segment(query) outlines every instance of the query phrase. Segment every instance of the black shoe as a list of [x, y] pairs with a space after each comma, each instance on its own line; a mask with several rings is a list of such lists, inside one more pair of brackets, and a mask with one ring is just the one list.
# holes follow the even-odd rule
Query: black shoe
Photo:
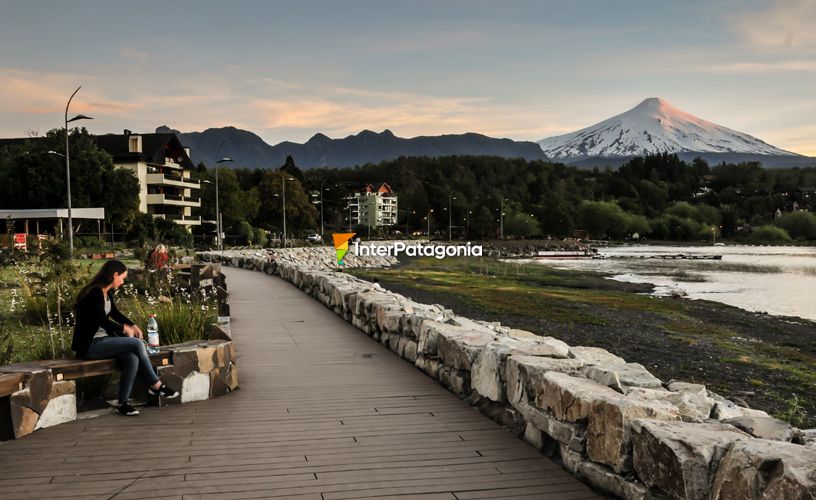
[[171, 389], [163, 383], [162, 384], [159, 389], [148, 388], [148, 393], [153, 396], [156, 396], [167, 399], [171, 399], [175, 398], [179, 396], [179, 392]]
[[115, 412], [120, 415], [127, 416], [136, 416], [140, 414], [139, 410], [136, 409], [129, 404], [125, 403], [126, 404], [121, 404], [117, 406]]

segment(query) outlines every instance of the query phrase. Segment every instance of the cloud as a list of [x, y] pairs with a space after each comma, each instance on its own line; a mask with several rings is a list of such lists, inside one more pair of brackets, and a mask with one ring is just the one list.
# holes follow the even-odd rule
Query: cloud
[[150, 58], [147, 53], [128, 47], [124, 47], [120, 49], [119, 53], [123, 58], [140, 61], [144, 61]]
[[[816, 71], [816, 61], [812, 60], [784, 60], [780, 61], [752, 62], [733, 62], [718, 64], [703, 65], [696, 68], [697, 72], [716, 74], [736, 74], [794, 72], [812, 72]], [[695, 71], [695, 68], [684, 68], [685, 71]]]
[[775, 0], [769, 7], [756, 11], [736, 16], [733, 20], [733, 26], [740, 37], [752, 45], [764, 48], [775, 48], [816, 49], [816, 0]]

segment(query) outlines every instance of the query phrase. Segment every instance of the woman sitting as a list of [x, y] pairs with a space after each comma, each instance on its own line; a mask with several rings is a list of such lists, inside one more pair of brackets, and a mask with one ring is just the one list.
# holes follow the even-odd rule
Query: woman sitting
[[152, 366], [144, 344], [142, 330], [116, 308], [112, 292], [122, 286], [127, 276], [127, 267], [120, 260], [110, 260], [105, 263], [89, 284], [82, 288], [78, 294], [75, 308], [76, 322], [73, 336], [72, 347], [78, 359], [97, 359], [116, 358], [122, 366], [118, 404], [115, 413], [128, 416], [136, 416], [140, 412], [129, 404], [129, 397], [138, 371], [148, 387], [148, 392], [152, 395], [167, 398], [174, 398], [180, 396], [178, 392], [171, 389], [161, 382]]

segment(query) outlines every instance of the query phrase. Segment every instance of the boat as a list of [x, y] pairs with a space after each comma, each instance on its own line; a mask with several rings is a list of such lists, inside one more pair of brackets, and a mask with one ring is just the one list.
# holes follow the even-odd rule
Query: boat
[[604, 258], [588, 248], [583, 250], [540, 250], [535, 252], [531, 257], [535, 259], [583, 259]]

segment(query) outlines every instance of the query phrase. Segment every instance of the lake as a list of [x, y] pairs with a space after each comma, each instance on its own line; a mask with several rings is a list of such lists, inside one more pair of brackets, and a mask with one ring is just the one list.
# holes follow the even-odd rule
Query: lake
[[[611, 279], [630, 282], [649, 283], [656, 285], [655, 294], [665, 296], [674, 293], [685, 293], [687, 298], [717, 301], [751, 311], [816, 320], [816, 311], [813, 295], [816, 290], [816, 248], [811, 247], [734, 245], [724, 246], [661, 246], [634, 245], [599, 248], [599, 252], [605, 259], [536, 260], [531, 262], [556, 268], [594, 271], [609, 274]], [[677, 254], [702, 256], [711, 255], [722, 255], [722, 260], [666, 260], [652, 257], [673, 255]]]

